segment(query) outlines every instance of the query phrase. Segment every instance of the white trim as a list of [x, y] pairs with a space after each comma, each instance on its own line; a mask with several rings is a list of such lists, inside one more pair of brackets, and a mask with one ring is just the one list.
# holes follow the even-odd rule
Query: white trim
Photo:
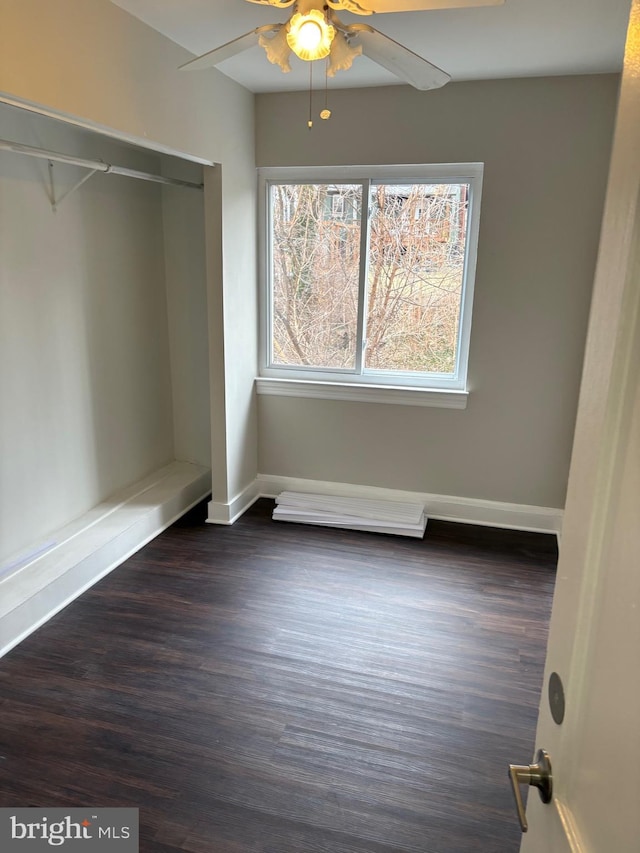
[[287, 181], [294, 182], [303, 181], [312, 177], [326, 183], [333, 183], [361, 181], [367, 178], [380, 179], [397, 178], [407, 182], [424, 182], [433, 176], [434, 182], [448, 179], [452, 182], [458, 179], [476, 179], [482, 176], [484, 162], [466, 162], [460, 163], [383, 164], [379, 165], [302, 166], [281, 166], [259, 167], [258, 172], [262, 181]]
[[[370, 264], [369, 245], [371, 234], [371, 178], [365, 178], [362, 182], [362, 203], [360, 228], [358, 292], [357, 307], [355, 357], [355, 373], [359, 376], [363, 376], [365, 364], [365, 337], [368, 319], [368, 288], [367, 284]], [[270, 317], [270, 338], [273, 339], [273, 317]], [[272, 305], [273, 301], [270, 285], [270, 302]], [[272, 262], [270, 258], [269, 263], [269, 270], [272, 270]]]
[[211, 500], [208, 505], [208, 516], [206, 522], [212, 524], [231, 525], [242, 515], [246, 512], [255, 501], [261, 496], [257, 490], [257, 481], [254, 480], [229, 502], [222, 502]]
[[291, 491], [378, 500], [422, 503], [429, 518], [477, 525], [544, 533], [557, 535], [561, 529], [563, 514], [562, 509], [525, 505], [471, 498], [423, 493], [352, 484], [321, 481], [298, 478], [258, 474], [256, 480], [259, 496], [273, 498], [284, 491]]
[[[480, 162], [468, 163], [451, 163], [362, 166], [262, 167], [258, 169], [258, 252], [259, 306], [260, 314], [259, 331], [260, 373], [262, 377], [278, 379], [288, 374], [294, 379], [314, 382], [317, 374], [322, 382], [383, 385], [406, 388], [417, 387], [424, 391], [422, 383], [429, 382], [429, 389], [466, 391], [474, 289], [475, 285], [484, 164]], [[362, 183], [363, 188], [376, 180], [391, 181], [395, 179], [403, 182], [468, 183], [470, 188], [467, 233], [465, 248], [464, 277], [461, 296], [455, 374], [404, 374], [400, 372], [382, 371], [334, 370], [273, 364], [271, 360], [272, 326], [272, 298], [270, 280], [272, 264], [271, 249], [272, 243], [269, 189], [272, 182], [293, 183], [302, 181]], [[366, 303], [361, 260], [358, 323], [363, 323], [362, 310]], [[360, 369], [362, 353], [360, 347], [356, 355], [356, 368]], [[363, 209], [363, 229], [368, 229], [368, 217]], [[364, 237], [361, 233], [361, 257]], [[359, 334], [358, 346], [363, 342]]]
[[42, 548], [35, 546], [31, 550], [31, 558], [12, 560], [0, 580], [0, 657], [7, 652], [99, 580], [118, 566], [210, 493], [211, 479], [209, 470], [186, 462], [174, 462], [117, 494], [75, 521], [54, 533]]
[[[46, 542], [36, 543], [24, 558], [14, 557], [5, 567], [0, 579], [0, 657], [16, 645], [103, 577], [122, 563], [210, 493], [210, 471], [189, 463], [175, 462], [133, 485], [49, 537]], [[559, 534], [563, 510], [466, 498], [428, 494], [375, 487], [259, 474], [256, 479], [228, 503], [210, 501], [208, 523], [231, 525], [260, 497], [276, 497], [282, 490], [401, 502], [421, 502], [430, 518], [489, 526]]]
[[569, 845], [571, 853], [589, 853], [589, 849], [585, 844], [578, 828], [577, 823], [572, 811], [564, 801], [557, 797], [554, 797], [553, 802], [555, 809], [561, 823], [564, 835]]
[[388, 386], [289, 379], [278, 379], [270, 377], [257, 377], [256, 382], [257, 394], [284, 397], [298, 397], [347, 401], [437, 407], [453, 409], [466, 409], [469, 393], [465, 391], [411, 387]]
[[9, 93], [0, 91], [0, 103], [46, 117], [111, 138], [117, 141], [137, 146], [144, 149], [178, 158], [201, 165], [208, 166], [216, 165], [213, 161], [172, 148], [144, 137], [139, 137], [84, 118], [78, 117], [35, 102], [17, 97]]

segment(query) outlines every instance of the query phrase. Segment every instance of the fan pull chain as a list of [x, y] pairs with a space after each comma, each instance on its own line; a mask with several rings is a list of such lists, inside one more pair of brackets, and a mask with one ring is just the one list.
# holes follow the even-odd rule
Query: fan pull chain
[[320, 118], [324, 120], [329, 119], [331, 115], [331, 111], [328, 107], [328, 80], [329, 60], [328, 56], [325, 65], [325, 98], [324, 109], [320, 113]]
[[313, 61], [309, 61], [309, 72], [310, 70], [309, 79], [309, 110], [308, 127], [310, 131], [313, 125], [312, 114], [312, 94], [313, 72]]

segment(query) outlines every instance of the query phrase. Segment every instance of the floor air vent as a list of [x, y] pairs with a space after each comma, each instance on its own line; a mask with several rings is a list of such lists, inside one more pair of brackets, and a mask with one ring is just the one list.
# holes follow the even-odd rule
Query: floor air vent
[[422, 538], [424, 534], [427, 522], [423, 505], [416, 503], [402, 503], [385, 501], [292, 492], [281, 492], [276, 499], [276, 505], [272, 516], [274, 520], [285, 521], [331, 527]]

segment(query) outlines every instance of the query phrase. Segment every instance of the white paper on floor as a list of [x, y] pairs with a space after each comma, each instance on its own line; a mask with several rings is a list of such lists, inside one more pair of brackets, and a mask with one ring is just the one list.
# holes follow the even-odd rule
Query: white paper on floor
[[423, 538], [427, 522], [422, 503], [396, 502], [284, 491], [276, 499], [276, 505], [272, 516], [274, 520], [292, 522]]

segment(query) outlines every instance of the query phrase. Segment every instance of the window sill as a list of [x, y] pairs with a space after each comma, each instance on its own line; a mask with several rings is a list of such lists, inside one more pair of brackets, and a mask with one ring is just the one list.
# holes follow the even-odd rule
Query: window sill
[[456, 409], [466, 409], [468, 396], [468, 391], [433, 389], [349, 383], [271, 378], [260, 377], [256, 379], [257, 394], [285, 397], [296, 397], [374, 403], [434, 407]]

